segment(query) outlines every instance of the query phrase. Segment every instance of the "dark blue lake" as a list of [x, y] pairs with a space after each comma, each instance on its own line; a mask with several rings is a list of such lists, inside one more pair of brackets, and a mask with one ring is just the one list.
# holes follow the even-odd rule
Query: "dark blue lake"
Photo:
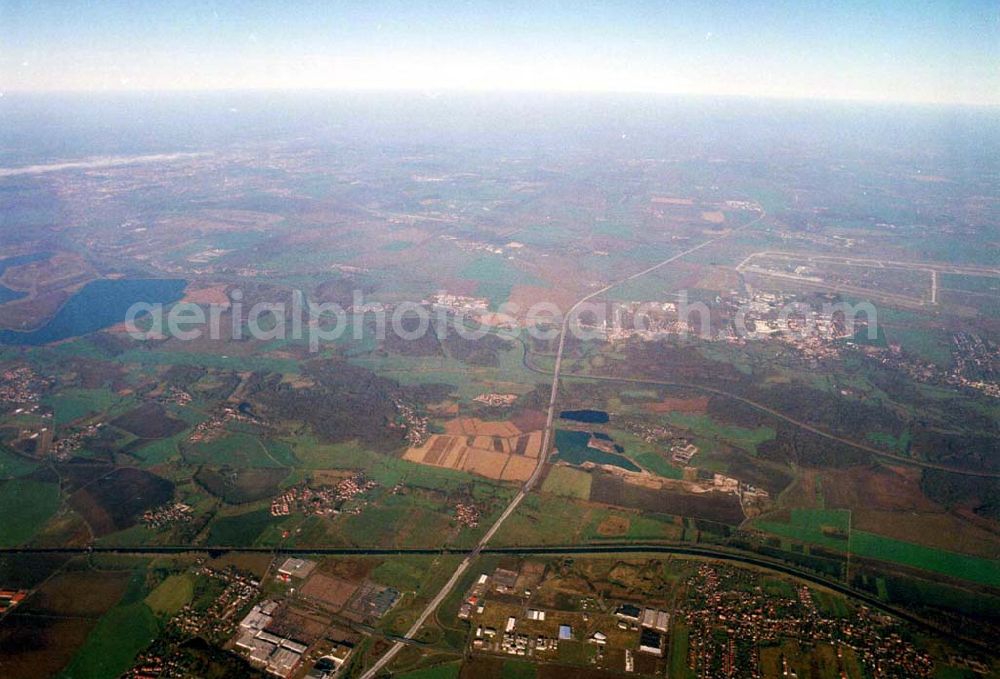
[[586, 423], [606, 423], [610, 420], [608, 413], [604, 411], [588, 409], [582, 409], [580, 410], [565, 410], [560, 413], [560, 418], [567, 420]]
[[177, 301], [182, 297], [186, 282], [182, 279], [116, 279], [94, 281], [86, 285], [70, 298], [48, 322], [35, 330], [24, 332], [5, 330], [0, 331], [0, 344], [41, 345], [83, 335], [115, 325], [125, 320], [125, 314], [131, 305], [140, 302], [167, 304]]

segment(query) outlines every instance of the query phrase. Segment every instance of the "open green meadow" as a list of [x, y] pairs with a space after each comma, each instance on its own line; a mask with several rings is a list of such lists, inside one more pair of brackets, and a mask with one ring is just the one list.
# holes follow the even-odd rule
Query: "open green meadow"
[[466, 265], [459, 273], [459, 277], [477, 281], [476, 295], [487, 298], [490, 302], [492, 308], [496, 308], [508, 299], [512, 290], [515, 285], [545, 285], [542, 281], [535, 277], [514, 267], [505, 259], [496, 255], [486, 255], [478, 258]]
[[557, 465], [551, 469], [542, 487], [543, 492], [585, 500], [589, 499], [592, 481], [592, 475], [588, 472], [562, 465]]
[[871, 533], [849, 529], [850, 514], [848, 510], [814, 509], [793, 509], [790, 523], [763, 521], [754, 522], [756, 527], [766, 532], [807, 543], [821, 546], [845, 553], [849, 551], [856, 556], [875, 559], [939, 573], [962, 580], [966, 580], [994, 587], [1000, 586], [1000, 568], [994, 560], [927, 547]]
[[764, 426], [753, 429], [718, 423], [710, 415], [673, 412], [663, 416], [670, 424], [687, 429], [692, 432], [695, 436], [718, 439], [754, 454], [757, 452], [757, 446], [774, 438], [776, 433], [772, 428]]
[[32, 460], [26, 459], [0, 447], [0, 478], [13, 478], [28, 475], [38, 467], [38, 464]]
[[145, 599], [146, 605], [155, 613], [161, 615], [171, 615], [176, 613], [194, 598], [194, 583], [191, 577], [185, 574], [175, 574], [169, 576], [154, 589]]
[[670, 643], [669, 670], [667, 675], [673, 679], [689, 679], [695, 676], [688, 666], [689, 636], [689, 628], [685, 625], [675, 625], [672, 631]]
[[[59, 676], [63, 679], [115, 679], [129, 668], [136, 655], [150, 644], [160, 632], [160, 626], [152, 610], [143, 600], [147, 593], [145, 586], [145, 570], [141, 565], [133, 571], [124, 594], [119, 602], [102, 616], [70, 663]], [[108, 566], [114, 565], [115, 556], [108, 556]]]
[[100, 619], [83, 646], [60, 676], [64, 679], [114, 679], [128, 669], [136, 655], [152, 642], [160, 631], [153, 613], [145, 603], [137, 602], [114, 607]]
[[13, 547], [23, 544], [31, 538], [58, 509], [60, 501], [60, 492], [57, 484], [28, 479], [13, 479], [0, 483], [0, 547]]
[[400, 679], [458, 679], [461, 668], [461, 662], [452, 662], [411, 671], [399, 675]]
[[296, 459], [290, 446], [282, 441], [264, 439], [246, 433], [234, 432], [210, 441], [204, 441], [185, 446], [184, 455], [187, 460], [193, 463], [201, 463], [215, 465], [228, 465], [238, 467], [288, 467], [296, 465]]
[[252, 546], [264, 530], [271, 525], [278, 522], [277, 518], [271, 516], [269, 509], [263, 508], [249, 512], [221, 517], [214, 520], [210, 527], [206, 543], [215, 546]]
[[54, 413], [53, 419], [56, 425], [62, 425], [89, 416], [106, 412], [117, 404], [120, 410], [124, 409], [123, 399], [110, 390], [104, 388], [94, 389], [71, 388], [63, 390], [56, 394], [45, 399], [45, 403], [53, 409]]

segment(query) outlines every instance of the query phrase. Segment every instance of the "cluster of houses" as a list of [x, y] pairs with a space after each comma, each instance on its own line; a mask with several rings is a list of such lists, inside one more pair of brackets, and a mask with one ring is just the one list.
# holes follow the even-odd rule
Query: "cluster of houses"
[[198, 424], [192, 431], [188, 438], [189, 442], [194, 443], [213, 439], [222, 431], [226, 423], [234, 421], [253, 422], [257, 419], [243, 412], [238, 406], [226, 404], [221, 407], [220, 411], [209, 419]]
[[434, 308], [439, 308], [450, 312], [471, 314], [482, 313], [488, 311], [489, 303], [485, 298], [478, 298], [441, 292], [431, 297], [429, 304]]
[[193, 516], [193, 510], [191, 506], [182, 502], [172, 502], [144, 512], [142, 518], [142, 522], [146, 525], [153, 528], [160, 528], [175, 523], [179, 523], [189, 521]]
[[460, 525], [471, 528], [477, 527], [480, 519], [480, 510], [473, 504], [457, 503], [455, 506], [455, 513], [456, 519]]
[[409, 446], [420, 446], [426, 441], [429, 435], [429, 418], [421, 415], [411, 406], [396, 398], [394, 404], [401, 420], [401, 425], [405, 432], [405, 437]]
[[14, 368], [9, 368], [0, 373], [0, 402], [9, 402], [25, 404], [37, 404], [40, 400], [42, 391], [50, 386], [53, 381], [49, 378], [42, 378], [27, 365]]
[[293, 486], [271, 500], [270, 510], [271, 516], [287, 516], [295, 512], [318, 515], [333, 515], [339, 513], [341, 504], [375, 488], [379, 484], [366, 478], [361, 473], [339, 481], [335, 486], [313, 488], [304, 483]]
[[[846, 616], [835, 616], [821, 612], [808, 586], [799, 586], [793, 596], [770, 593], [756, 585], [744, 571], [704, 563], [688, 581], [689, 600], [680, 613], [689, 629], [689, 651], [688, 666], [700, 677], [712, 676], [712, 668], [721, 666], [727, 676], [761, 676], [762, 671], [759, 653], [740, 657], [733, 651], [737, 642], [742, 641], [755, 645], [779, 643], [783, 640], [795, 639], [801, 644], [827, 643], [839, 648], [850, 648], [871, 676], [904, 677], [930, 677], [933, 669], [932, 659], [899, 632], [897, 620], [859, 605]], [[785, 676], [797, 676], [803, 669], [790, 661], [785, 670]]]
[[484, 393], [473, 398], [474, 402], [486, 405], [492, 407], [508, 407], [514, 404], [518, 398], [518, 394], [504, 393]]

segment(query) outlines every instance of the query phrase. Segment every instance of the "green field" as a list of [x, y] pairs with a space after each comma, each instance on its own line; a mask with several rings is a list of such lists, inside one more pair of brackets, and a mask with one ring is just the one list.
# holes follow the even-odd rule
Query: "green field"
[[695, 675], [688, 667], [689, 635], [689, 630], [687, 626], [682, 625], [678, 625], [673, 628], [673, 634], [670, 643], [669, 671], [668, 676], [672, 678], [683, 679], [687, 679]]
[[404, 481], [409, 485], [448, 491], [474, 482], [480, 484], [487, 483], [483, 479], [465, 472], [419, 464], [388, 455], [378, 453], [368, 449], [356, 441], [333, 444], [323, 443], [312, 437], [301, 436], [288, 441], [298, 462], [295, 467], [307, 469], [356, 469], [364, 471], [368, 477], [383, 486], [392, 486]]
[[0, 448], [0, 478], [10, 478], [23, 476], [28, 474], [35, 470], [38, 466], [36, 462], [24, 458]]
[[458, 679], [461, 667], [461, 662], [452, 662], [425, 668], [419, 669], [404, 673], [399, 675], [400, 679]]
[[132, 349], [116, 357], [117, 362], [128, 364], [135, 364], [155, 366], [194, 365], [210, 368], [228, 369], [242, 371], [269, 371], [287, 374], [297, 374], [302, 366], [299, 362], [291, 359], [275, 358], [264, 356], [235, 356], [193, 352]]
[[559, 465], [551, 469], [542, 487], [543, 492], [585, 500], [589, 499], [592, 481], [591, 473], [570, 467]]
[[396, 556], [381, 563], [372, 572], [372, 578], [376, 581], [386, 585], [392, 586], [402, 591], [419, 591], [426, 577], [427, 571], [432, 562], [432, 557], [418, 556]]
[[444, 507], [435, 505], [412, 494], [384, 496], [376, 505], [366, 507], [360, 514], [347, 516], [338, 525], [340, 533], [348, 544], [360, 546], [386, 546], [401, 547], [406, 546], [423, 547], [442, 544], [450, 521], [443, 513]]
[[850, 510], [828, 509], [792, 509], [790, 523], [763, 521], [757, 522], [756, 526], [765, 531], [836, 549], [846, 549], [848, 532], [850, 524]]
[[753, 429], [719, 423], [712, 419], [709, 415], [673, 412], [665, 415], [665, 418], [670, 424], [690, 430], [696, 436], [719, 439], [753, 454], [757, 453], [757, 445], [773, 439], [776, 434], [772, 428], [763, 426]]
[[170, 615], [177, 612], [193, 599], [194, 591], [194, 584], [191, 578], [186, 575], [172, 575], [167, 578], [145, 598], [145, 602], [154, 613], [162, 615]]
[[133, 455], [148, 464], [159, 464], [180, 456], [180, 447], [186, 440], [189, 434], [188, 430], [168, 438], [155, 440], [132, 451]]
[[903, 565], [939, 573], [959, 579], [975, 582], [993, 587], [1000, 587], [1000, 564], [996, 561], [932, 548], [860, 531], [854, 531], [851, 535], [851, 550], [856, 555], [889, 561]]
[[1000, 586], [1000, 565], [988, 559], [923, 546], [861, 531], [850, 531], [848, 540], [850, 514], [848, 510], [808, 509], [793, 509], [790, 523], [771, 521], [759, 521], [754, 525], [766, 532], [844, 552], [850, 548], [851, 553], [860, 557], [871, 558], [943, 574], [949, 576], [995, 587]]
[[53, 419], [56, 425], [62, 425], [87, 416], [107, 411], [122, 399], [108, 389], [88, 389], [72, 388], [63, 390], [55, 395], [45, 398], [44, 402], [52, 408], [54, 412]]
[[868, 440], [885, 448], [901, 454], [908, 454], [911, 440], [911, 435], [909, 431], [904, 431], [900, 437], [896, 437], [886, 432], [870, 432], [865, 436]]
[[914, 354], [927, 361], [946, 367], [951, 366], [952, 360], [950, 336], [947, 332], [940, 330], [923, 329], [918, 327], [908, 327], [892, 326], [885, 329], [886, 341], [899, 343], [904, 350]]
[[517, 285], [544, 285], [544, 283], [530, 274], [521, 271], [512, 266], [508, 261], [497, 255], [487, 255], [478, 258], [467, 265], [458, 273], [460, 277], [477, 281], [476, 295], [489, 299], [491, 306], [495, 308], [507, 300], [513, 287]]
[[826, 591], [813, 589], [812, 592], [813, 599], [818, 609], [827, 616], [839, 618], [843, 618], [847, 616], [849, 612], [849, 608], [847, 599], [841, 595]]
[[277, 523], [277, 519], [271, 516], [269, 509], [264, 508], [258, 510], [241, 514], [222, 517], [215, 520], [210, 527], [207, 544], [214, 546], [245, 546], [252, 545], [264, 530], [273, 523]]
[[288, 467], [295, 466], [297, 462], [290, 446], [283, 441], [265, 440], [249, 434], [236, 432], [227, 434], [217, 439], [195, 443], [185, 448], [184, 455], [189, 461], [214, 465], [227, 465], [235, 467]]
[[1000, 280], [992, 276], [979, 276], [972, 274], [965, 274], [943, 273], [940, 276], [940, 284], [942, 288], [949, 288], [957, 290], [980, 293], [986, 293], [995, 295], [1000, 293]]
[[154, 640], [159, 631], [155, 615], [143, 601], [114, 607], [102, 617], [74, 658], [60, 676], [64, 679], [114, 679], [128, 669], [137, 654]]
[[[675, 524], [673, 518], [663, 514], [632, 514], [611, 509], [603, 509], [595, 513], [583, 533], [583, 537], [586, 541], [595, 542], [608, 539], [641, 541], [648, 540], [656, 541], [667, 539], [675, 540], [680, 539], [680, 527]], [[598, 526], [609, 516], [625, 516], [628, 520], [628, 530], [622, 536], [604, 536], [599, 533]]]
[[522, 348], [518, 345], [511, 349], [498, 351], [499, 366], [472, 366], [450, 356], [404, 356], [393, 354], [384, 357], [356, 356], [350, 359], [352, 364], [365, 368], [406, 385], [437, 383], [452, 385], [458, 396], [466, 400], [470, 400], [489, 388], [488, 384], [509, 383], [515, 393], [526, 391], [539, 380], [539, 376], [527, 370], [522, 363]]
[[[497, 533], [496, 542], [500, 545], [549, 544], [569, 544], [606, 541], [610, 539], [623, 540], [680, 540], [680, 527], [672, 516], [661, 514], [643, 514], [582, 502], [575, 499], [544, 494], [526, 496], [521, 504]], [[599, 527], [609, 520], [625, 528], [624, 532], [603, 535]]]
[[0, 547], [13, 547], [22, 544], [31, 538], [58, 509], [60, 500], [60, 492], [57, 484], [28, 479], [14, 479], [0, 483]]
[[670, 464], [662, 454], [654, 452], [644, 452], [633, 457], [638, 464], [648, 471], [665, 478], [680, 479], [684, 473], [681, 469]]
[[501, 679], [534, 679], [537, 675], [537, 669], [535, 665], [529, 662], [514, 660], [504, 660], [501, 670]]

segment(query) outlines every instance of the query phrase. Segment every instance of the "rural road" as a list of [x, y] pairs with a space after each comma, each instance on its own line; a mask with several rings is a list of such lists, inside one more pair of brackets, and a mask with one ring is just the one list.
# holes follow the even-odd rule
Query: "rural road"
[[[413, 638], [425, 622], [452, 590], [479, 554], [536, 484], [547, 458], [552, 436], [560, 373], [569, 321], [580, 306], [618, 286], [648, 274], [697, 251], [726, 239], [760, 222], [767, 214], [761, 208], [759, 216], [743, 225], [715, 238], [710, 239], [659, 262], [627, 277], [611, 283], [584, 296], [573, 305], [562, 319], [559, 342], [553, 369], [550, 396], [541, 450], [535, 469], [531, 476], [474, 548], [461, 562], [451, 577], [437, 594], [427, 605], [405, 634], [405, 638]], [[374, 679], [406, 645], [403, 641], [398, 641], [365, 672], [361, 675], [361, 679]]]

